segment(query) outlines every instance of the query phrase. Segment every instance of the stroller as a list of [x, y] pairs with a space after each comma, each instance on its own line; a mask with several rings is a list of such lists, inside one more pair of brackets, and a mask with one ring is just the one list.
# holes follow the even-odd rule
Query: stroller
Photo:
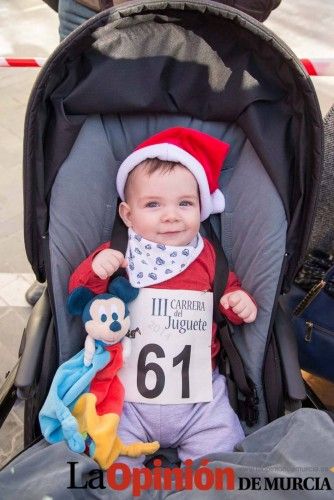
[[221, 215], [212, 217], [203, 232], [219, 239], [231, 268], [240, 276], [244, 287], [252, 293], [259, 307], [257, 322], [234, 328], [222, 341], [223, 355], [222, 366], [229, 385], [231, 403], [238, 413], [248, 434], [284, 415], [285, 409], [295, 410], [301, 407], [306, 395], [299, 368], [296, 346], [289, 322], [278, 302], [280, 295], [287, 292], [304, 257], [312, 225], [323, 160], [323, 133], [321, 113], [312, 83], [296, 57], [285, 44], [254, 19], [230, 7], [204, 0], [132, 3], [105, 11], [91, 19], [66, 38], [51, 56], [38, 77], [31, 95], [26, 116], [24, 151], [24, 192], [25, 238], [27, 255], [38, 281], [47, 281], [47, 289], [34, 308], [24, 334], [18, 367], [10, 376], [1, 408], [2, 422], [17, 395], [25, 400], [25, 448], [40, 438], [38, 415], [57, 367], [83, 347], [84, 335], [80, 321], [66, 312], [68, 278], [80, 262], [102, 242], [110, 240], [117, 206], [115, 179], [118, 165], [145, 138], [169, 127], [184, 126], [201, 130], [231, 144], [231, 150], [221, 175], [221, 186], [226, 199], [226, 211]]

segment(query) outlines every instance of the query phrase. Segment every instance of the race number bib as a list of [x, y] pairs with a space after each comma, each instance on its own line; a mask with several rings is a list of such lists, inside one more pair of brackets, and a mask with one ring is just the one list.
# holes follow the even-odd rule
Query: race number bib
[[213, 299], [213, 294], [209, 292], [197, 291], [142, 288], [136, 300], [129, 304], [131, 327], [130, 333], [131, 345], [131, 354], [119, 374], [125, 389], [125, 401], [155, 404], [176, 404], [212, 401], [212, 378], [211, 355]]

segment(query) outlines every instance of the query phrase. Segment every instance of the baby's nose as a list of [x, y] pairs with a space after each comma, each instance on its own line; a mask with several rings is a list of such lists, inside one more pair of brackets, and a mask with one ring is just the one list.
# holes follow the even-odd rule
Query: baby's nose
[[163, 220], [166, 221], [175, 221], [179, 220], [179, 215], [177, 209], [171, 208], [169, 209], [167, 209], [163, 215]]

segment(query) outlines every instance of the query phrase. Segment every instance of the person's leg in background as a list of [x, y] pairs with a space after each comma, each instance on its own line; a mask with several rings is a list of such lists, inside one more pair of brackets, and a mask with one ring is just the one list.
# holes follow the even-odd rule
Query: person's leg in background
[[59, 0], [58, 8], [59, 24], [59, 30], [60, 40], [62, 40], [70, 33], [76, 28], [88, 19], [96, 14], [97, 12], [79, 3], [75, 0]]
[[[59, 0], [58, 5], [59, 27], [59, 33], [61, 41], [70, 33], [76, 28], [88, 19], [98, 13], [96, 10], [89, 8], [89, 1], [87, 1], [87, 5], [83, 5], [75, 0]], [[110, 2], [110, 6], [114, 5], [118, 5], [127, 1], [128, 0], [115, 0]], [[97, 5], [96, 1], [91, 3]]]

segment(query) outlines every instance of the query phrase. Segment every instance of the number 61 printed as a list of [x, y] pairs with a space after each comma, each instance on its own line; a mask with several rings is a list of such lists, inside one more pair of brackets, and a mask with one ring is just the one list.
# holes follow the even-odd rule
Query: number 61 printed
[[[151, 353], [155, 354], [157, 358], [165, 358], [165, 353], [162, 347], [157, 344], [150, 343], [142, 348], [139, 354], [137, 368], [137, 388], [139, 392], [143, 397], [151, 399], [158, 397], [162, 392], [165, 386], [165, 374], [159, 363], [151, 362], [146, 363], [147, 356]], [[191, 345], [185, 345], [182, 351], [178, 355], [173, 358], [173, 367], [175, 367], [182, 362], [181, 381], [182, 379], [182, 389], [181, 393], [183, 399], [189, 398], [190, 394], [189, 387], [189, 370], [191, 350]], [[156, 385], [150, 390], [146, 385], [146, 377], [149, 371], [153, 371], [156, 376]]]

